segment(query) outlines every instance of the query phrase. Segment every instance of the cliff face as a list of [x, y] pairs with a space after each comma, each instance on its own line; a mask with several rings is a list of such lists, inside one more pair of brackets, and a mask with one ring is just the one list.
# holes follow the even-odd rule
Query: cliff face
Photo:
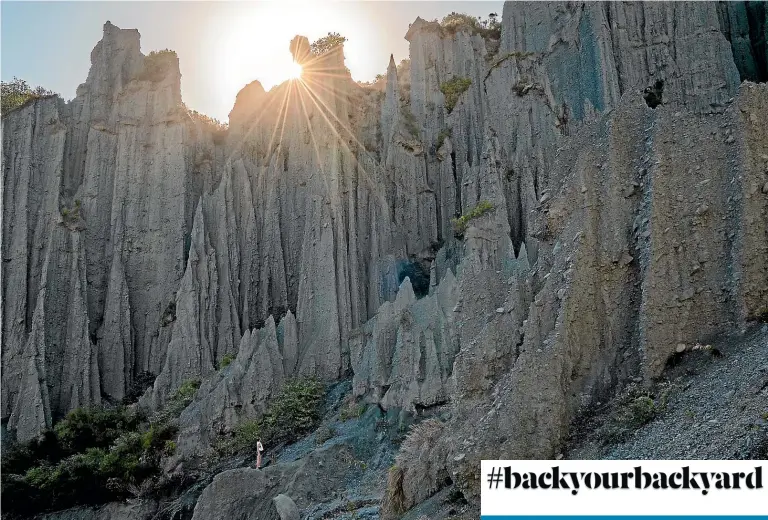
[[[11, 415], [10, 426], [31, 424], [24, 415], [33, 412], [42, 420], [32, 428], [19, 428], [19, 438], [27, 438], [53, 418], [74, 407], [100, 401], [102, 393], [119, 399], [136, 373], [151, 367], [160, 350], [154, 309], [172, 300], [183, 271], [184, 211], [188, 180], [183, 147], [184, 123], [180, 109], [178, 62], [152, 64], [139, 53], [139, 32], [118, 29], [107, 23], [103, 39], [92, 52], [92, 68], [87, 82], [78, 88], [78, 95], [69, 105], [56, 98], [42, 99], [3, 118], [4, 187], [3, 272], [3, 415]], [[17, 396], [39, 383], [41, 399], [23, 403]], [[160, 73], [149, 79], [151, 64], [158, 68]], [[31, 364], [35, 364], [38, 378], [31, 378]]]
[[[677, 3], [513, 3], [505, 4], [499, 42], [470, 30], [448, 32], [437, 23], [417, 19], [408, 31], [411, 59], [408, 83], [390, 61], [384, 91], [355, 85], [343, 63], [343, 48], [305, 60], [304, 80], [285, 83], [267, 93], [255, 81], [238, 94], [226, 136], [190, 116], [181, 104], [178, 63], [173, 54], [141, 55], [138, 32], [106, 24], [87, 79], [72, 102], [44, 98], [3, 117], [3, 418], [19, 440], [29, 439], [74, 406], [122, 399], [147, 372], [155, 379], [139, 404], [156, 409], [188, 378], [206, 379], [182, 418], [179, 451], [188, 456], [245, 417], [257, 416], [285, 379], [302, 374], [330, 381], [352, 373], [355, 394], [388, 409], [418, 410], [449, 402], [453, 411], [437, 461], [472, 493], [475, 466], [489, 447], [510, 458], [555, 456], [574, 416], [626, 382], [656, 378], [677, 347], [741, 329], [768, 308], [768, 93], [765, 75], [765, 13], [751, 4]], [[448, 84], [468, 85], [448, 102]], [[230, 369], [216, 372], [225, 355], [236, 357]]]

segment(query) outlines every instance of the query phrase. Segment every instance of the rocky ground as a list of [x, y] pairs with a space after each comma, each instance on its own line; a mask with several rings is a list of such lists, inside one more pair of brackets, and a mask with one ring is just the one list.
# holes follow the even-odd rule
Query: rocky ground
[[614, 403], [607, 403], [575, 430], [565, 457], [571, 459], [763, 459], [768, 458], [768, 324], [754, 326], [741, 335], [721, 338], [711, 343], [713, 350], [686, 351], [673, 359], [656, 386], [669, 388], [667, 405], [654, 420], [636, 430], [625, 442], [617, 444], [604, 444], [600, 427], [608, 422], [615, 411]]

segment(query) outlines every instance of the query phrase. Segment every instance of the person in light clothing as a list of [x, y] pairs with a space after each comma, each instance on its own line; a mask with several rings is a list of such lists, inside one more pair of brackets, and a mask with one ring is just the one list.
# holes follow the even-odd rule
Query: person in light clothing
[[259, 437], [259, 439], [257, 439], [257, 456], [256, 469], [260, 469], [262, 458], [263, 446], [261, 442]]

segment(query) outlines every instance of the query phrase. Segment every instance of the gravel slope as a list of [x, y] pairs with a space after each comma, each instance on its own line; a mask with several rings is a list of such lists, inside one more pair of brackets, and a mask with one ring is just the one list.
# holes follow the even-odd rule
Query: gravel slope
[[654, 420], [639, 428], [624, 443], [608, 445], [600, 438], [599, 427], [610, 419], [611, 408], [610, 404], [576, 428], [565, 456], [571, 459], [765, 459], [768, 454], [768, 324], [761, 324], [752, 327], [739, 337], [725, 337], [711, 343], [716, 350], [714, 355], [705, 351], [687, 352], [679, 356], [676, 364], [665, 372], [660, 383], [670, 385], [667, 407]]

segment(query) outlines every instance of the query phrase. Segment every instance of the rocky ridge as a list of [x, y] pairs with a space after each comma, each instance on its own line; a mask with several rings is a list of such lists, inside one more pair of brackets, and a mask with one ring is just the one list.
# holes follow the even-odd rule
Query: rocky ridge
[[[197, 457], [215, 437], [260, 414], [284, 381], [301, 374], [330, 382], [352, 375], [352, 394], [390, 413], [421, 416], [442, 409], [447, 426], [428, 456], [435, 462], [430, 474], [448, 477], [470, 502], [476, 501], [479, 460], [491, 453], [509, 458], [552, 458], [565, 447], [572, 421], [631, 381], [651, 383], [680, 344], [693, 344], [743, 329], [768, 311], [768, 153], [765, 43], [753, 35], [766, 25], [766, 11], [753, 3], [566, 3], [506, 3], [498, 43], [472, 30], [447, 31], [437, 23], [417, 19], [407, 31], [411, 60], [407, 83], [391, 59], [383, 89], [355, 85], [343, 63], [343, 46], [317, 59], [304, 55], [305, 77], [265, 92], [256, 81], [239, 93], [225, 137], [189, 115], [181, 103], [178, 62], [173, 54], [142, 55], [137, 32], [106, 24], [87, 79], [72, 102], [46, 97], [3, 117], [3, 419], [8, 432], [20, 442], [31, 438], [74, 407], [122, 400], [142, 373], [155, 378], [138, 405], [155, 410], [188, 378], [205, 380], [181, 418], [178, 459]], [[234, 505], [219, 492], [238, 479], [272, 478], [279, 484], [264, 491], [264, 519], [274, 514], [271, 498], [286, 492], [304, 512], [314, 502], [286, 486], [285, 465], [253, 475], [221, 474], [199, 498], [195, 519]], [[446, 106], [445, 84], [457, 79], [470, 81], [453, 107]], [[229, 368], [217, 370], [225, 356], [235, 357]]]

